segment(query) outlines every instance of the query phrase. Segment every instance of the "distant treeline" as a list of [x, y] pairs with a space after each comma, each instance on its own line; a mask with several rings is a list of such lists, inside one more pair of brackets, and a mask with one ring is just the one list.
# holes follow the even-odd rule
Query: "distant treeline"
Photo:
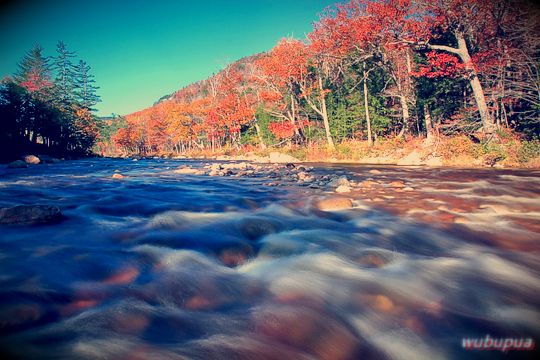
[[265, 147], [269, 145], [326, 143], [332, 149], [336, 143], [353, 140], [367, 140], [370, 145], [383, 137], [435, 136], [464, 134], [478, 141], [491, 141], [502, 131], [509, 131], [528, 139], [538, 138], [540, 130], [540, 27], [538, 7], [525, 0], [452, 0], [438, 1], [416, 0], [350, 0], [326, 9], [306, 39], [283, 39], [268, 53], [253, 56], [234, 63], [208, 79], [189, 86], [149, 108], [126, 116], [125, 123], [113, 136], [116, 147], [126, 153], [173, 153], [199, 149], [239, 148], [246, 145]]
[[39, 45], [34, 46], [20, 61], [17, 72], [12, 76], [3, 78], [0, 83], [0, 161], [11, 161], [25, 154], [32, 153], [46, 154], [60, 157], [69, 156], [81, 156], [89, 154], [99, 135], [99, 119], [93, 115], [94, 107], [100, 100], [96, 92], [97, 87], [89, 66], [84, 60], [74, 61], [75, 53], [68, 50], [63, 42], [58, 42], [55, 57], [46, 57]]

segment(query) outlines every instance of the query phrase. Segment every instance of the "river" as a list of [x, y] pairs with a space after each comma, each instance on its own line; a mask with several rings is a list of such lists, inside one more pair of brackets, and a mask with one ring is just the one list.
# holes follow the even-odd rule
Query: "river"
[[[185, 160], [131, 160], [91, 159], [14, 169], [0, 168], [0, 209], [22, 204], [50, 204], [59, 206], [65, 219], [55, 224], [28, 226], [0, 226], [0, 345], [2, 358], [47, 359], [420, 359], [532, 358], [532, 351], [484, 351], [463, 349], [463, 338], [540, 338], [540, 171], [526, 170], [431, 169], [427, 168], [314, 164], [313, 175], [338, 174], [359, 181], [376, 181], [384, 185], [368, 186], [346, 195], [354, 199], [354, 208], [341, 211], [322, 211], [314, 205], [318, 199], [328, 195], [326, 188], [313, 188], [279, 180], [260, 177], [216, 177], [178, 174], [171, 171], [182, 165], [202, 167], [204, 162]], [[385, 186], [392, 181], [403, 181], [408, 189]], [[111, 179], [115, 171], [124, 175], [125, 179]]]

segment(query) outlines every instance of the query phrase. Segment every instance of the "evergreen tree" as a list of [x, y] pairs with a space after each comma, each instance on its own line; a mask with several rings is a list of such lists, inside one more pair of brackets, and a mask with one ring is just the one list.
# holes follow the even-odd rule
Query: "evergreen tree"
[[101, 101], [100, 97], [97, 94], [98, 87], [93, 84], [95, 83], [94, 76], [90, 72], [90, 67], [84, 60], [80, 60], [76, 68], [75, 85], [75, 93], [76, 99], [79, 105], [84, 108], [91, 111], [95, 110], [93, 108], [97, 103]]
[[63, 41], [59, 41], [57, 45], [57, 56], [53, 62], [53, 68], [56, 72], [55, 84], [56, 96], [58, 101], [63, 108], [67, 108], [74, 101], [75, 81], [75, 66], [71, 59], [75, 57], [75, 53], [68, 50], [65, 43]]
[[51, 91], [52, 85], [50, 78], [51, 67], [49, 58], [43, 55], [43, 48], [39, 45], [36, 44], [30, 51], [28, 51], [18, 65], [18, 69], [15, 75], [15, 81], [30, 92], [39, 99], [43, 101], [49, 101], [51, 98]]

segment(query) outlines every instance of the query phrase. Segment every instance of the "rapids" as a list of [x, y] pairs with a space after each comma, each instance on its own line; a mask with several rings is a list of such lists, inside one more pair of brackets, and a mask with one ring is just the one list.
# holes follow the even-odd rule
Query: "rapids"
[[[99, 159], [65, 162], [22, 169], [0, 168], [0, 209], [22, 204], [49, 204], [59, 206], [65, 218], [59, 223], [31, 226], [0, 226], [0, 350], [2, 358], [49, 359], [420, 359], [532, 358], [533, 352], [464, 351], [461, 339], [490, 336], [494, 338], [517, 337], [540, 339], [540, 171], [515, 170], [434, 169], [390, 166], [315, 165], [314, 173], [345, 175], [354, 180], [404, 181], [413, 191], [387, 187], [367, 188], [346, 195], [354, 199], [353, 209], [331, 212], [318, 210], [314, 201], [327, 195], [327, 189], [314, 189], [286, 182], [268, 187], [269, 179], [258, 177], [216, 177], [177, 174], [171, 171], [181, 165], [203, 166], [204, 162], [171, 160], [123, 160]], [[110, 178], [117, 171], [126, 177], [120, 180]]]

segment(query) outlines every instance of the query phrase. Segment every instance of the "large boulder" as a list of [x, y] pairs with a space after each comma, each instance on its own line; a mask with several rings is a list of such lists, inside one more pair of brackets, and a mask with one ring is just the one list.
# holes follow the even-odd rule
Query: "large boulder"
[[300, 162], [300, 160], [290, 155], [277, 152], [271, 152], [269, 155], [269, 161], [272, 163], [296, 163]]
[[57, 206], [49, 205], [19, 205], [14, 207], [0, 209], [0, 224], [9, 225], [32, 225], [49, 223], [59, 221], [62, 217], [61, 211]]
[[39, 158], [37, 156], [33, 155], [27, 155], [23, 158], [25, 163], [35, 165], [39, 164], [41, 162]]
[[18, 160], [14, 161], [9, 164], [8, 163], [8, 168], [27, 168], [28, 166], [29, 165], [25, 162], [21, 160]]

